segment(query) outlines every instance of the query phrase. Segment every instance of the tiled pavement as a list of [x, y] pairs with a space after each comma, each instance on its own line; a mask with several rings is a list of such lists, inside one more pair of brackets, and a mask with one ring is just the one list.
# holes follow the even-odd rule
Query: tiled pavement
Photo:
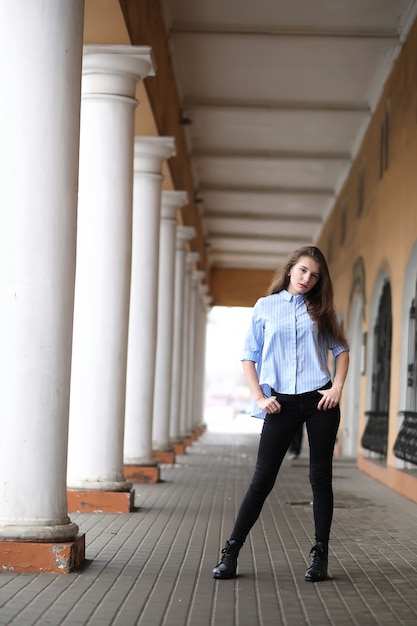
[[72, 514], [71, 518], [86, 535], [87, 562], [80, 572], [68, 575], [0, 573], [0, 624], [18, 626], [46, 625], [189, 626], [296, 626], [394, 625], [415, 626], [417, 622], [417, 506], [357, 471], [353, 463], [336, 458], [334, 475], [335, 509], [330, 558], [332, 580], [314, 584], [303, 581], [311, 545], [313, 524], [307, 458], [284, 462], [278, 482], [241, 554], [238, 579], [228, 581], [214, 581], [210, 570], [217, 563], [221, 546], [228, 536], [238, 506], [250, 479], [255, 458], [258, 434], [206, 433], [172, 466], [163, 466], [162, 482], [155, 485], [136, 485], [136, 511], [130, 514]]

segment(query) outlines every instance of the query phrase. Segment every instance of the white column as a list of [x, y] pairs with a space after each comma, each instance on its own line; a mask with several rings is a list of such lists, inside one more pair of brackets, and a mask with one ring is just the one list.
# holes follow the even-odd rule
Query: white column
[[204, 271], [198, 270], [191, 271], [190, 282], [189, 326], [188, 351], [188, 357], [187, 370], [188, 368], [187, 403], [186, 409], [187, 429], [187, 433], [193, 433], [195, 425], [195, 417], [193, 412], [196, 394], [197, 374], [196, 347], [197, 343], [198, 293], [199, 284], [205, 275]]
[[124, 447], [124, 460], [126, 465], [156, 465], [157, 461], [152, 454], [152, 423], [156, 349], [158, 286], [158, 274], [160, 229], [162, 170], [164, 161], [175, 154], [174, 139], [169, 137], [135, 137], [134, 184], [132, 283], [131, 291], [128, 357], [128, 369], [126, 395], [126, 417]]
[[[205, 411], [206, 383], [206, 359], [207, 337], [207, 325], [208, 315], [210, 311], [213, 298], [207, 294], [208, 292], [208, 287], [206, 291], [202, 292], [201, 297], [201, 304], [202, 308], [201, 319], [201, 362], [200, 385], [200, 390], [199, 407], [201, 419], [201, 428], [204, 430], [206, 426], [204, 421]], [[202, 287], [206, 287], [204, 284]]]
[[207, 302], [211, 302], [211, 297], [207, 296], [209, 289], [208, 285], [200, 285], [197, 291], [198, 295], [196, 313], [196, 330], [195, 353], [195, 375], [193, 404], [194, 428], [200, 429], [203, 424], [204, 408], [205, 374], [206, 344], [207, 326]]
[[0, 539], [54, 541], [74, 539], [79, 528], [67, 517], [66, 474], [72, 326], [74, 292], [80, 93], [84, 3], [80, 0], [34, 0], [30, 2], [1, 2], [0, 7], [0, 56], [2, 60], [1, 136], [0, 143], [0, 413], [0, 474], [1, 478]]
[[187, 252], [185, 259], [184, 295], [183, 318], [183, 337], [182, 360], [181, 394], [180, 413], [180, 424], [181, 436], [188, 437], [192, 434], [189, 429], [189, 396], [190, 374], [190, 342], [191, 326], [193, 319], [191, 312], [192, 301], [191, 290], [191, 281], [192, 269], [199, 259], [199, 252]]
[[185, 287], [186, 255], [186, 246], [189, 241], [195, 237], [196, 232], [194, 227], [188, 226], [180, 226], [177, 228], [176, 247], [175, 272], [174, 307], [174, 329], [172, 359], [171, 396], [170, 423], [170, 440], [174, 443], [180, 442], [182, 433], [180, 416], [181, 412], [182, 385], [183, 363], [184, 309]]
[[123, 443], [131, 264], [134, 115], [137, 102], [134, 97], [137, 82], [153, 71], [150, 48], [126, 46], [87, 46], [84, 53], [81, 116], [81, 131], [76, 278], [70, 418], [68, 486], [74, 489], [88, 489], [98, 491], [128, 491], [132, 485], [125, 480], [123, 470]]
[[157, 326], [157, 343], [154, 392], [153, 423], [153, 451], [168, 451], [172, 450], [170, 443], [170, 431], [169, 427], [171, 399], [172, 358], [173, 338], [175, 265], [176, 247], [177, 211], [188, 202], [187, 192], [177, 191], [163, 191], [162, 196], [162, 207], [160, 237], [159, 268], [158, 291]]

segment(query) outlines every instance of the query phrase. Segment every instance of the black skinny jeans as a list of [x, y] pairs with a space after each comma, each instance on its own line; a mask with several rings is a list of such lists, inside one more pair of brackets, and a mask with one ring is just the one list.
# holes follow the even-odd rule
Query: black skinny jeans
[[328, 542], [333, 514], [332, 466], [333, 452], [340, 420], [340, 406], [325, 411], [317, 409], [317, 405], [322, 396], [317, 390], [307, 393], [292, 395], [274, 393], [281, 405], [281, 412], [277, 414], [267, 414], [262, 430], [255, 470], [248, 490], [243, 500], [230, 538], [243, 543], [259, 516], [264, 503], [275, 483], [279, 470], [288, 448], [300, 424], [306, 423], [310, 452], [310, 479], [313, 495], [313, 509], [316, 541]]

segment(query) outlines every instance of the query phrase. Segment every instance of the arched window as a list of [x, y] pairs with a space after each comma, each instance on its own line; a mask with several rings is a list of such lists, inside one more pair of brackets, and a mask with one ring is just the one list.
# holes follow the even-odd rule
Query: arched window
[[399, 413], [403, 418], [403, 422], [394, 445], [394, 453], [396, 457], [417, 465], [417, 334], [416, 313], [417, 291], [417, 284], [416, 282], [415, 293], [409, 311], [408, 342], [407, 381], [406, 406], [404, 410]]
[[366, 412], [368, 420], [361, 442], [362, 447], [386, 457], [387, 451], [388, 429], [390, 390], [390, 375], [392, 328], [391, 295], [390, 285], [388, 280], [384, 285], [379, 303], [378, 314], [374, 330], [374, 345], [372, 371], [371, 409]]

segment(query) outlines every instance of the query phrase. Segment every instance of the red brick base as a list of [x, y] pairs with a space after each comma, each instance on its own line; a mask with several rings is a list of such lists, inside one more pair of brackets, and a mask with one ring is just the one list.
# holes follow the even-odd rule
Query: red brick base
[[185, 446], [188, 447], [190, 446], [193, 440], [191, 435], [186, 435], [188, 436], [184, 436], [183, 441]]
[[141, 484], [146, 483], [156, 483], [160, 481], [160, 467], [156, 464], [154, 465], [124, 465], [124, 475], [126, 479], [133, 483]]
[[181, 455], [185, 454], [186, 447], [184, 443], [185, 442], [180, 441], [182, 442], [177, 442], [172, 444], [174, 451], [176, 455]]
[[203, 435], [207, 430], [207, 425], [205, 424], [203, 424], [199, 426], [200, 434], [201, 435]]
[[0, 541], [0, 571], [7, 572], [64, 573], [62, 574], [73, 572], [82, 564], [85, 559], [85, 534], [79, 534], [74, 541], [62, 542], [36, 542], [8, 540]]
[[175, 453], [174, 448], [170, 450], [163, 451], [157, 450], [153, 450], [152, 453], [155, 458], [157, 458], [160, 463], [167, 464], [175, 464]]
[[92, 512], [115, 513], [122, 513], [134, 511], [134, 501], [135, 493], [134, 489], [127, 491], [118, 492], [110, 491], [103, 491], [67, 489], [68, 512]]

